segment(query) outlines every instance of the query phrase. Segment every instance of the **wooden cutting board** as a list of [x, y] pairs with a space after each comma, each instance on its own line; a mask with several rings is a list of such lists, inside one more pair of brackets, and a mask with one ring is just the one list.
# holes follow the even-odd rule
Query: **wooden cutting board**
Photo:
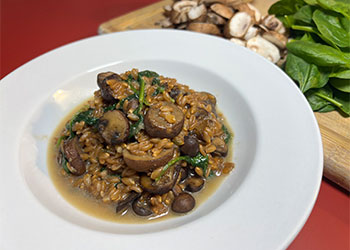
[[[319, 125], [322, 137], [324, 152], [324, 176], [349, 191], [350, 191], [350, 118], [344, 118], [336, 111], [328, 113], [315, 113], [315, 115]], [[101, 24], [98, 31], [101, 34], [134, 29], [143, 29], [162, 28], [155, 23], [163, 19], [163, 6], [171, 4], [173, 0], [164, 0], [143, 8], [113, 19]], [[258, 8], [264, 16], [266, 14], [269, 7], [275, 0], [255, 0], [251, 3]], [[251, 2], [250, 0], [246, 0], [244, 1]]]

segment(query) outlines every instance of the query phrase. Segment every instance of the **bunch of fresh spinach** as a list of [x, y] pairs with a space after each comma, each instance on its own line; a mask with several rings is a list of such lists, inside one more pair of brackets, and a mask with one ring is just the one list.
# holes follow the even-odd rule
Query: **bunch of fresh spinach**
[[344, 116], [350, 116], [350, 7], [349, 0], [281, 0], [272, 5], [269, 10], [269, 14], [275, 14], [283, 23], [286, 27], [290, 29], [290, 35], [294, 39], [287, 43], [288, 55], [284, 69], [289, 76], [298, 83], [301, 90], [305, 95], [311, 106], [314, 111], [323, 112], [327, 112], [338, 109]]

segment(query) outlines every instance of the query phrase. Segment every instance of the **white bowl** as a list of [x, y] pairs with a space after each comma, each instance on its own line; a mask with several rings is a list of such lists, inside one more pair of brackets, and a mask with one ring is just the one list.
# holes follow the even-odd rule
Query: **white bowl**
[[[213, 249], [284, 249], [292, 241], [305, 222], [314, 204], [320, 185], [323, 163], [321, 139], [317, 123], [307, 102], [293, 82], [277, 67], [259, 55], [220, 38], [183, 31], [154, 30], [124, 32], [85, 39], [54, 50], [27, 63], [4, 78], [0, 84], [1, 140], [0, 152], [1, 174], [1, 236], [4, 249], [96, 249], [102, 246], [106, 249], [134, 249], [138, 247], [145, 249], [188, 249], [192, 248]], [[212, 92], [217, 98], [219, 108], [225, 115], [235, 134], [234, 143], [234, 161], [237, 166], [212, 197], [191, 213], [177, 218], [149, 224], [121, 224], [100, 220], [83, 213], [65, 201], [54, 187], [48, 175], [46, 159], [48, 139], [62, 118], [97, 89], [96, 76], [98, 72], [110, 70], [120, 73], [133, 68], [154, 70], [162, 75], [172, 77], [196, 90]]]

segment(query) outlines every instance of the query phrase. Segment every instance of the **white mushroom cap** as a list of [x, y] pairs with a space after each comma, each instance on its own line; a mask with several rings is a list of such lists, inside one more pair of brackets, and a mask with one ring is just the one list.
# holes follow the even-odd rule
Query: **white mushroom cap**
[[243, 3], [238, 5], [234, 8], [241, 12], [246, 12], [251, 15], [254, 20], [254, 23], [257, 24], [260, 22], [261, 18], [261, 14], [259, 10], [255, 7], [252, 5], [248, 3]]
[[172, 7], [174, 11], [181, 12], [186, 12], [186, 13], [190, 11], [191, 9], [192, 8], [198, 5], [196, 1], [177, 1], [179, 2], [175, 2]]
[[244, 12], [237, 12], [228, 22], [226, 28], [226, 36], [231, 37], [241, 38], [244, 36], [251, 25], [252, 23], [252, 19], [250, 15], [248, 13]]
[[247, 31], [244, 37], [243, 38], [244, 40], [248, 40], [254, 37], [258, 34], [259, 31], [257, 27], [251, 26], [250, 26]]
[[280, 58], [280, 53], [278, 48], [273, 44], [260, 36], [257, 36], [252, 38], [247, 41], [247, 48], [248, 48], [263, 56], [274, 63], [278, 62]]
[[236, 38], [231, 38], [230, 41], [241, 46], [245, 46], [244, 47], [246, 46], [246, 42], [240, 39]]
[[188, 16], [190, 20], [194, 20], [206, 14], [207, 10], [204, 4], [202, 4], [198, 6], [192, 7], [188, 13]]
[[284, 49], [286, 48], [286, 44], [288, 40], [285, 36], [277, 32], [273, 31], [268, 31], [263, 34], [262, 37], [267, 40], [278, 46], [279, 48]]
[[217, 14], [227, 19], [229, 19], [233, 16], [233, 12], [232, 8], [229, 7], [219, 3], [215, 3], [210, 6], [210, 9]]

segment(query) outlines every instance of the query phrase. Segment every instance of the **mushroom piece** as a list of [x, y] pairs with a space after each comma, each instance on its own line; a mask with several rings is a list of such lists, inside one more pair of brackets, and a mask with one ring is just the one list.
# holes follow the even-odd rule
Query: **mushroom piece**
[[153, 214], [153, 212], [151, 208], [150, 197], [151, 195], [148, 193], [144, 193], [138, 198], [133, 201], [132, 206], [133, 210], [137, 215], [142, 216], [148, 216], [152, 214]]
[[163, 7], [164, 12], [164, 16], [169, 17], [170, 17], [171, 12], [172, 10], [172, 6], [171, 5], [167, 5]]
[[170, 18], [167, 18], [163, 19], [156, 23], [156, 25], [158, 25], [162, 27], [163, 28], [172, 28], [173, 26], [173, 24], [170, 20]]
[[124, 110], [125, 113], [128, 114], [132, 113], [138, 108], [139, 104], [139, 103], [138, 99], [134, 99], [136, 98], [132, 99], [128, 101], [126, 106]]
[[180, 171], [179, 175], [180, 173], [180, 178], [179, 182], [181, 182], [185, 180], [189, 175], [187, 166], [186, 168], [181, 168]]
[[139, 172], [144, 172], [163, 166], [169, 161], [172, 159], [174, 152], [174, 146], [173, 148], [167, 149], [163, 149], [163, 150], [159, 155], [155, 156], [147, 155], [143, 155], [141, 156], [132, 154], [129, 150], [125, 149], [123, 151], [123, 158], [127, 166], [132, 169]]
[[123, 196], [122, 199], [116, 202], [116, 213], [118, 213], [122, 211], [127, 208], [129, 204], [135, 200], [140, 194], [133, 191]]
[[197, 138], [193, 135], [186, 135], [184, 138], [184, 143], [181, 147], [180, 149], [182, 153], [191, 157], [193, 157], [197, 155], [199, 151], [199, 144]]
[[111, 145], [115, 145], [123, 142], [128, 138], [129, 132], [129, 124], [128, 120], [122, 112], [118, 110], [114, 110], [104, 113], [104, 114], [101, 118], [98, 124], [98, 130], [101, 135], [106, 142]]
[[97, 77], [97, 82], [99, 87], [101, 91], [101, 95], [104, 101], [111, 103], [117, 102], [117, 101], [113, 96], [113, 92], [111, 88], [110, 89], [110, 84], [114, 83], [118, 81], [122, 81], [121, 77], [117, 74], [113, 72], [106, 72], [102, 73], [99, 73]]
[[170, 20], [175, 24], [178, 24], [186, 22], [188, 20], [188, 16], [187, 15], [190, 10], [198, 5], [197, 2], [193, 1], [177, 1], [179, 2], [175, 2], [172, 7], [172, 11], [170, 16]]
[[72, 174], [78, 176], [84, 174], [86, 170], [86, 166], [85, 163], [80, 156], [80, 153], [82, 153], [82, 150], [79, 144], [79, 142], [78, 137], [74, 137], [73, 139], [69, 139], [64, 141], [62, 145], [62, 151], [68, 162], [67, 167]]
[[280, 58], [280, 53], [278, 48], [273, 44], [260, 36], [255, 36], [257, 37], [252, 38], [247, 41], [247, 48], [248, 48], [259, 54], [263, 56], [274, 63], [276, 63]]
[[206, 22], [209, 23], [211, 23], [217, 25], [224, 25], [226, 22], [226, 20], [222, 17], [214, 13], [211, 12], [207, 14], [207, 18]]
[[225, 27], [224, 33], [226, 37], [230, 38], [233, 37], [240, 38], [244, 37], [244, 36], [251, 25], [252, 23], [252, 19], [250, 15], [248, 13], [244, 12], [238, 12], [228, 21]]
[[233, 16], [233, 12], [232, 8], [229, 7], [219, 3], [215, 3], [211, 5], [210, 8], [212, 11], [221, 16], [224, 18], [229, 19]]
[[192, 210], [195, 206], [195, 200], [192, 195], [191, 195], [188, 193], [182, 193], [175, 197], [175, 198], [172, 204], [172, 210], [177, 213], [186, 213]]
[[144, 124], [146, 132], [152, 137], [161, 138], [173, 138], [181, 132], [184, 122], [184, 115], [181, 109], [178, 108], [175, 104], [168, 102], [161, 102], [161, 108], [167, 107], [171, 110], [169, 114], [173, 116], [175, 121], [173, 123], [169, 123], [164, 117], [160, 116], [160, 112], [161, 112], [160, 108], [154, 106], [150, 107], [147, 112], [144, 119]]
[[206, 34], [217, 35], [217, 36], [221, 35], [221, 31], [220, 30], [215, 24], [209, 23], [201, 23], [197, 22], [195, 23], [191, 23], [187, 26], [187, 30], [188, 30], [192, 31]]
[[262, 23], [266, 28], [272, 31], [275, 31], [281, 34], [283, 34], [287, 31], [286, 30], [282, 22], [277, 18], [273, 15], [269, 15], [265, 17], [264, 16]]
[[286, 48], [286, 44], [288, 40], [285, 36], [277, 32], [273, 31], [268, 31], [270, 32], [266, 32], [261, 36], [265, 39], [269, 41], [277, 46], [281, 49], [285, 49]]
[[253, 26], [251, 26], [247, 31], [244, 37], [244, 41], [245, 39], [246, 41], [256, 36], [257, 35], [259, 30], [257, 30], [259, 29]]
[[214, 137], [211, 142], [216, 148], [216, 150], [212, 153], [225, 158], [226, 154], [227, 156], [228, 150], [228, 146], [223, 139], [222, 139], [218, 137]]
[[190, 20], [195, 20], [206, 14], [207, 10], [204, 4], [201, 4], [201, 5], [193, 7], [192, 7], [188, 13], [188, 16]]
[[251, 16], [254, 20], [254, 23], [257, 24], [261, 21], [261, 14], [259, 10], [254, 6], [248, 3], [243, 3], [237, 6], [234, 8], [241, 12], [245, 12], [251, 15]]
[[230, 41], [241, 46], [245, 47], [246, 46], [246, 42], [240, 39], [236, 38], [231, 38]]
[[186, 183], [187, 183], [185, 190], [194, 193], [192, 192], [197, 192], [201, 190], [203, 188], [204, 184], [204, 179], [199, 177], [192, 177], [188, 179], [187, 179]]
[[161, 195], [166, 193], [170, 191], [174, 186], [175, 185], [178, 178], [181, 166], [178, 164], [174, 165], [176, 166], [172, 166], [163, 174], [159, 180], [153, 180], [149, 177], [145, 175], [140, 177], [140, 183], [144, 190], [152, 194], [157, 194]]

